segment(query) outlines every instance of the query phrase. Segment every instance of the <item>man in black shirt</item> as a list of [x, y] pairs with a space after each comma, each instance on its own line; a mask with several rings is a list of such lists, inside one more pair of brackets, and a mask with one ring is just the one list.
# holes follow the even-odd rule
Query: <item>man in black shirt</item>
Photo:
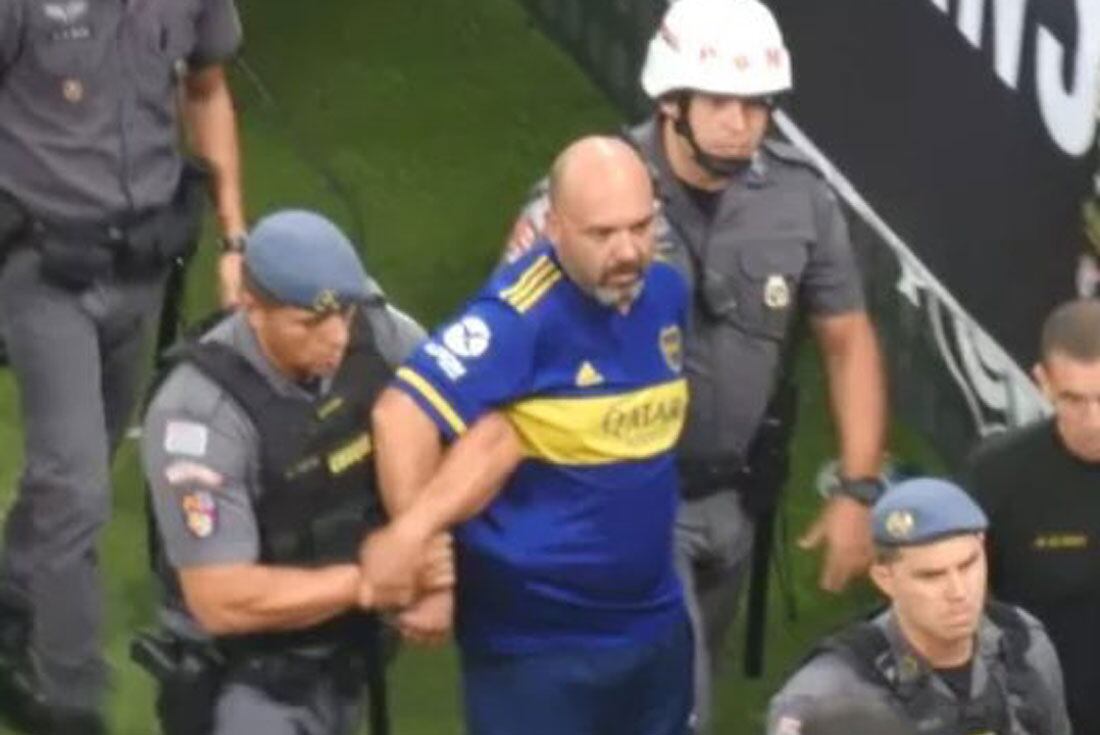
[[1040, 363], [1034, 369], [1035, 378], [1055, 409], [1053, 417], [995, 436], [981, 445], [970, 459], [967, 484], [992, 521], [987, 537], [992, 594], [1032, 612], [1046, 625], [1063, 665], [1069, 710], [1075, 733], [1100, 734], [1100, 650], [1094, 630], [1100, 615], [1100, 299], [1082, 299], [1062, 305], [1049, 316], [1042, 330]]

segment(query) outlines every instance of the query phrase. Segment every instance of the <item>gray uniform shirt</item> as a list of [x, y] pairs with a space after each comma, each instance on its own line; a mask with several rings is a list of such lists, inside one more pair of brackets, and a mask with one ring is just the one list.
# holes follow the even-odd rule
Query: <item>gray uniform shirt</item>
[[5, 0], [0, 3], [0, 187], [14, 194], [39, 216], [52, 219], [101, 221], [123, 214], [166, 204], [176, 188], [181, 164], [177, 109], [179, 83], [189, 70], [222, 61], [235, 54], [242, 36], [234, 0]]
[[[146, 414], [143, 427], [142, 458], [163, 552], [172, 568], [254, 562], [260, 557], [260, 538], [254, 507], [261, 494], [259, 437], [250, 419], [229, 394], [195, 367], [185, 363], [174, 369], [157, 391]], [[309, 397], [304, 389], [278, 372], [263, 355], [253, 332], [240, 312], [221, 323], [204, 338], [230, 345], [248, 360], [280, 395]], [[398, 367], [426, 335], [417, 323], [391, 306], [368, 308], [376, 346], [389, 366]]]
[[[813, 658], [790, 679], [771, 700], [768, 716], [767, 733], [771, 735], [791, 735], [798, 732], [803, 722], [812, 721], [815, 712], [837, 701], [872, 702], [876, 705], [894, 706], [892, 693], [860, 676], [839, 653], [825, 652]], [[925, 677], [924, 688], [930, 689], [935, 702], [936, 721], [913, 723], [917, 732], [943, 732], [937, 728], [956, 721], [965, 704], [943, 680], [932, 671], [906, 643], [892, 616], [886, 611], [872, 622], [887, 634], [900, 675], [916, 682]], [[1065, 706], [1061, 671], [1056, 653], [1041, 623], [1024, 611], [1019, 610], [1029, 628], [1031, 644], [1024, 657], [1044, 684], [1049, 708], [1044, 714], [1052, 729], [1041, 733], [1028, 733], [1014, 717], [1011, 731], [1000, 735], [1070, 735], [1071, 729]], [[1003, 686], [1005, 670], [1000, 651], [1003, 632], [987, 618], [983, 618], [977, 634], [977, 644], [971, 670], [971, 691], [977, 700], [988, 687]]]
[[[795, 147], [766, 139], [748, 171], [733, 180], [719, 198], [713, 219], [706, 217], [668, 165], [660, 137], [660, 123], [655, 119], [629, 131], [651, 167], [661, 208], [657, 223], [658, 247], [687, 279], [692, 295], [691, 325], [685, 337], [685, 369], [691, 394], [688, 418], [679, 447], [680, 455], [692, 459], [710, 459], [744, 451], [755, 433], [779, 375], [781, 359], [794, 314], [800, 307], [812, 315], [823, 316], [864, 310], [862, 286], [842, 213], [823, 177]], [[546, 184], [542, 181], [524, 213], [540, 228], [547, 208]]]

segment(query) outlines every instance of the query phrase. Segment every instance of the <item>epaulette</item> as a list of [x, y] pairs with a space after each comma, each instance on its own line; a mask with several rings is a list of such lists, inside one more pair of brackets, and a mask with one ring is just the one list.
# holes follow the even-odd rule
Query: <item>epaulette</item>
[[787, 164], [802, 168], [823, 179], [825, 178], [824, 172], [800, 149], [789, 143], [770, 138], [765, 138], [760, 147], [771, 156]]
[[562, 271], [547, 253], [536, 258], [525, 268], [518, 272], [511, 284], [500, 289], [497, 293], [498, 297], [521, 314], [525, 313], [538, 303], [562, 277]]

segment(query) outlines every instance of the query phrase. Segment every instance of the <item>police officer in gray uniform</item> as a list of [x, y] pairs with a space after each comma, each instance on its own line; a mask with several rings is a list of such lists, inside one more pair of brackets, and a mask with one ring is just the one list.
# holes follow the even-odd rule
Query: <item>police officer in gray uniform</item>
[[359, 545], [378, 519], [369, 417], [374, 398], [424, 333], [413, 321], [385, 303], [345, 236], [330, 221], [309, 212], [288, 210], [265, 217], [249, 235], [245, 254], [243, 307], [175, 355], [175, 364], [155, 393], [144, 422], [142, 457], [151, 494], [160, 553], [159, 573], [165, 592], [162, 621], [173, 641], [146, 658], [161, 657], [159, 713], [166, 733], [338, 734], [357, 731], [363, 668], [373, 623], [362, 609], [385, 605], [385, 599], [359, 598]]
[[[221, 63], [235, 53], [242, 34], [233, 0], [145, 0], [138, 2], [83, 0], [7, 0], [0, 4], [0, 259], [7, 259], [0, 277], [0, 318], [19, 392], [26, 461], [16, 501], [7, 518], [0, 579], [0, 709], [37, 731], [99, 732], [98, 712], [108, 676], [99, 650], [103, 608], [95, 546], [110, 509], [109, 462], [130, 416], [140, 380], [144, 339], [159, 309], [168, 262], [184, 255], [197, 232], [203, 194], [202, 176], [185, 174], [180, 145], [182, 126], [208, 168], [222, 232], [231, 239], [243, 232], [234, 113]], [[218, 263], [227, 299], [239, 276], [239, 254], [228, 254]]]
[[[839, 590], [871, 561], [867, 504], [876, 498], [884, 435], [884, 388], [875, 336], [864, 308], [862, 290], [841, 211], [820, 173], [793, 147], [764, 137], [776, 96], [791, 89], [790, 61], [774, 16], [757, 0], [680, 0], [672, 4], [650, 46], [640, 82], [657, 107], [652, 119], [626, 133], [649, 161], [662, 207], [657, 231], [664, 256], [677, 265], [692, 286], [694, 307], [685, 341], [685, 368], [691, 391], [689, 414], [680, 448], [684, 501], [678, 522], [679, 563], [696, 634], [696, 711], [703, 731], [709, 721], [711, 686], [737, 609], [753, 536], [753, 515], [774, 504], [775, 483], [761, 478], [769, 469], [747, 460], [751, 445], [761, 446], [769, 401], [778, 406], [777, 390], [797, 313], [807, 314], [822, 354], [839, 441], [843, 482], [803, 541], [803, 547], [827, 546], [821, 581], [825, 589]], [[512, 231], [510, 252], [522, 251], [541, 227], [547, 200], [544, 195], [532, 200]], [[761, 456], [784, 450], [781, 437], [772, 436]]]
[[1058, 658], [1042, 625], [1022, 609], [987, 600], [984, 534], [988, 524], [983, 512], [960, 487], [940, 479], [917, 478], [894, 485], [873, 507], [873, 527], [876, 557], [870, 578], [890, 600], [889, 608], [869, 621], [859, 623], [825, 640], [771, 701], [767, 732], [773, 735], [794, 735], [837, 701], [855, 701], [887, 706], [905, 718], [921, 735], [1067, 735], [1070, 731]]

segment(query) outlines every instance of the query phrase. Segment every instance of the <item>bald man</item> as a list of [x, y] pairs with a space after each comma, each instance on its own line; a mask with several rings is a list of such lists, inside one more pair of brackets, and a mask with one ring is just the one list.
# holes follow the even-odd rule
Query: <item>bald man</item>
[[[549, 236], [521, 258], [498, 272], [458, 315], [416, 351], [375, 406], [374, 423], [381, 487], [395, 520], [365, 550], [366, 575], [375, 585], [410, 586], [413, 563], [432, 536], [453, 529], [458, 552], [457, 635], [460, 646], [468, 733], [475, 735], [681, 735], [690, 731], [691, 643], [681, 592], [673, 566], [673, 525], [679, 487], [671, 451], [681, 431], [687, 403], [681, 342], [687, 304], [685, 286], [673, 269], [654, 260], [654, 199], [647, 170], [633, 150], [617, 139], [592, 137], [571, 144], [553, 165]], [[438, 595], [402, 616], [408, 633], [447, 611], [447, 601]]]

